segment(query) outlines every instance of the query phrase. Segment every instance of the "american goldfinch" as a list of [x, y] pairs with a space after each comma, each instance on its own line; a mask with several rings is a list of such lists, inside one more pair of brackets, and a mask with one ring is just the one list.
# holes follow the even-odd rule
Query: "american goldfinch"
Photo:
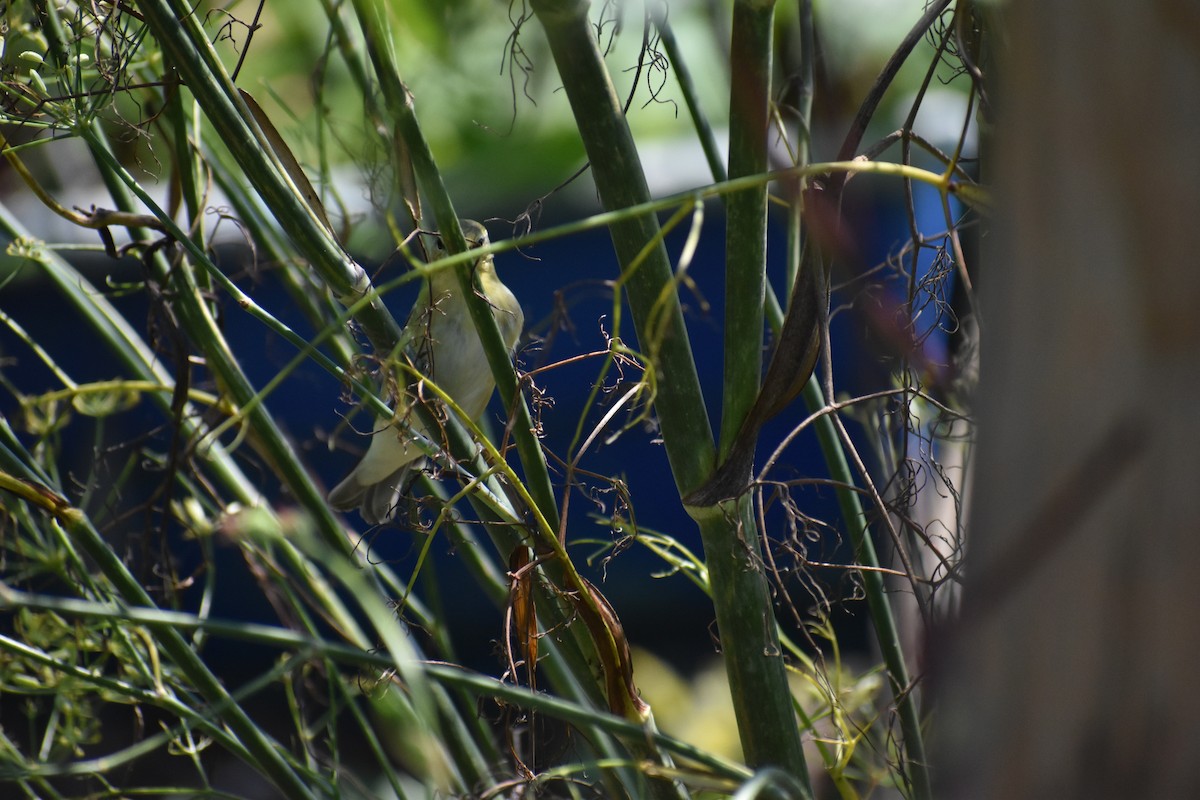
[[[408, 356], [422, 373], [432, 379], [473, 421], [482, 415], [494, 390], [494, 380], [454, 270], [437, 271], [424, 285], [405, 326]], [[329, 493], [330, 506], [345, 511], [358, 507], [364, 522], [378, 524], [394, 515], [407, 470], [424, 455], [408, 431], [413, 430], [428, 436], [417, 414], [412, 410], [412, 398], [402, 395], [395, 404], [393, 418], [377, 420], [368, 451], [351, 473]], [[524, 315], [514, 294], [497, 278], [491, 254], [477, 259], [473, 271], [479, 288], [489, 303], [505, 344], [511, 353], [523, 328]], [[489, 241], [486, 228], [476, 221], [459, 221], [469, 247], [485, 247]]]

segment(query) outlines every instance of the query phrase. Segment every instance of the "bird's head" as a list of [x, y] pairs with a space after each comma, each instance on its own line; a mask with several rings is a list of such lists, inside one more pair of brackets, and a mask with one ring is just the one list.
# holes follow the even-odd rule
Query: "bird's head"
[[[488, 232], [483, 224], [473, 220], [465, 219], [460, 219], [459, 224], [469, 249], [473, 249], [485, 247], [490, 243]], [[438, 235], [434, 237], [434, 260], [439, 259], [447, 255], [448, 251], [442, 236]], [[494, 269], [492, 256], [488, 255], [477, 262], [475, 268], [491, 274]]]
[[464, 219], [460, 221], [460, 226], [469, 248], [473, 248], [485, 247], [490, 243], [488, 232], [485, 226], [477, 221]]

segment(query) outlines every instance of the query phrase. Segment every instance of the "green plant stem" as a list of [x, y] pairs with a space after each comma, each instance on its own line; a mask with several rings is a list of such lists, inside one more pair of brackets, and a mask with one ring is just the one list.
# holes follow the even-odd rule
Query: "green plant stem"
[[668, 3], [655, 3], [652, 9], [653, 18], [665, 50], [698, 136], [714, 181], [718, 184], [728, 179], [715, 133], [701, 107], [698, 93], [688, 65], [682, 54], [667, 16]]
[[792, 167], [706, 185], [653, 199], [648, 198], [628, 206], [603, 212], [572, 222], [532, 232], [519, 238], [497, 241], [468, 255], [446, 258], [445, 263], [458, 263], [457, 259], [477, 258], [481, 255], [514, 251], [531, 245], [598, 228], [613, 226], [641, 215], [677, 209], [747, 188], [779, 181], [783, 182], [835, 173], [889, 176], [917, 181], [928, 185], [942, 193], [955, 196], [964, 202], [982, 211], [987, 211], [991, 204], [990, 194], [980, 185], [964, 180], [953, 180], [953, 176], [895, 162], [860, 160], [856, 161], [813, 163], [803, 167]]
[[[688, 507], [688, 511], [699, 525], [705, 549], [712, 596], [742, 747], [749, 763], [754, 766], [775, 765], [788, 771], [807, 786], [808, 775], [778, 635], [778, 629], [764, 572], [761, 549], [751, 495], [747, 495], [709, 507]], [[714, 542], [726, 547], [725, 552], [714, 551]]]
[[[627, 280], [628, 298], [644, 353], [656, 345], [662, 374], [655, 403], [672, 472], [681, 496], [700, 486], [715, 466], [715, 447], [681, 309], [674, 291], [671, 263], [660, 239]], [[651, 201], [634, 143], [586, 15], [588, 4], [579, 0], [537, 0], [531, 4], [545, 30], [588, 156], [603, 206], [612, 213]], [[606, 220], [623, 270], [638, 262], [644, 247], [659, 236], [658, 222], [648, 208], [624, 214], [610, 214]], [[658, 314], [666, 315], [661, 340], [656, 342], [650, 322]]]
[[[324, 536], [344, 552], [349, 552], [351, 547], [340, 524], [329, 508], [295, 451], [245, 375], [199, 291], [192, 266], [172, 270], [160, 253], [148, 261], [162, 286], [178, 286], [174, 307], [181, 325], [193, 342], [204, 351], [207, 365], [215, 374], [219, 383], [237, 406], [243, 410], [261, 451], [300, 503], [312, 514]], [[89, 145], [110, 191], [121, 207], [133, 207], [132, 191], [142, 203], [162, 214], [152, 200], [129, 174], [117, 162], [98, 128], [89, 125], [78, 132]], [[131, 231], [131, 236], [139, 237], [139, 232]], [[190, 240], [180, 240], [184, 244], [190, 244]]]
[[[746, 756], [752, 765], [778, 765], [796, 775], [807, 775], [770, 604], [758, 559], [750, 558], [751, 569], [734, 569], [732, 563], [747, 564], [738, 553], [748, 553], [745, 522], [753, 533], [754, 521], [748, 502], [730, 517], [720, 508], [687, 508], [699, 524], [712, 577], [716, 613], [724, 653], [730, 668], [731, 687], [739, 722], [756, 730], [742, 732]], [[660, 239], [657, 220], [649, 214], [614, 219], [609, 228], [623, 272], [637, 264], [634, 274], [622, 274], [643, 351], [658, 354], [654, 368], [661, 372], [656, 406], [673, 475], [682, 497], [700, 486], [715, 468], [715, 447], [677, 295], [673, 289], [671, 265]], [[585, 2], [540, 0], [531, 4], [545, 31], [591, 164], [602, 203], [610, 212], [649, 202], [649, 192], [635, 146], [590, 25]], [[767, 706], [787, 708], [786, 714], [765, 712]], [[664, 327], [655, 327], [657, 315], [666, 315]], [[653, 331], [666, 331], [660, 340]]]
[[[765, 185], [726, 195], [726, 221], [724, 373], [719, 459], [727, 457], [758, 393], [762, 368], [763, 332], [763, 308], [766, 278], [767, 189]], [[766, 173], [774, 7], [774, 0], [736, 0], [733, 9], [731, 53], [729, 176], [733, 178]]]
[[[143, 0], [137, 7], [160, 46], [167, 63], [175, 68], [192, 92], [211, 124], [293, 243], [329, 285], [343, 305], [351, 305], [370, 290], [370, 281], [364, 270], [346, 254], [272, 156], [273, 150], [258, 128], [201, 28], [201, 15], [179, 0]], [[400, 328], [378, 296], [361, 308], [356, 318], [378, 351], [391, 352], [399, 338]]]
[[[728, 180], [712, 128], [702, 111], [686, 63], [681, 56], [665, 14], [661, 13], [655, 20], [671, 63], [707, 158], [714, 182], [719, 184]], [[801, 117], [801, 138], [795, 150], [795, 169], [804, 170], [808, 164], [810, 126], [814, 68], [812, 7], [810, 0], [801, 3], [801, 68], [798, 109]], [[801, 259], [801, 207], [796, 203], [789, 227], [787, 287], [793, 286]], [[784, 313], [771, 286], [766, 284], [766, 314], [777, 337], [782, 327]], [[815, 743], [827, 767], [833, 767], [834, 758], [824, 743], [818, 738]], [[844, 775], [832, 775], [843, 796], [851, 796]], [[803, 177], [793, 177], [783, 182], [790, 186], [800, 187]], [[711, 583], [707, 578], [699, 582], [703, 590], [711, 597]], [[795, 705], [797, 714], [804, 718], [804, 711], [797, 701]], [[793, 646], [795, 656], [805, 660], [804, 654]], [[806, 729], [814, 730], [811, 720], [805, 719]], [[813, 671], [816, 667], [807, 661], [807, 667]]]
[[[853, 489], [855, 481], [834, 422], [825, 414], [814, 421], [817, 437], [832, 478], [837, 488], [836, 495], [841, 513], [850, 535], [858, 563], [867, 568], [860, 571], [866, 599], [899, 717], [905, 752], [904, 764], [911, 784], [914, 798], [925, 800], [933, 797], [916, 693], [912, 689], [899, 634], [887, 595], [883, 575], [870, 533], [868, 521], [858, 493]], [[815, 412], [825, 407], [826, 401], [815, 374], [804, 387], [803, 398], [810, 411]]]

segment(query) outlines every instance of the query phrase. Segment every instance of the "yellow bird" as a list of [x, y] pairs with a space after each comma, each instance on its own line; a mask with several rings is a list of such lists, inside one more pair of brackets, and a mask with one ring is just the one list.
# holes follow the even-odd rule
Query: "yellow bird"
[[[485, 410], [494, 389], [494, 380], [454, 270], [445, 268], [426, 281], [405, 326], [409, 354], [416, 366], [437, 384], [472, 420], [477, 420]], [[364, 522], [376, 525], [394, 516], [407, 470], [424, 455], [409, 432], [410, 428], [437, 442], [438, 436], [430, 437], [412, 407], [411, 397], [401, 397], [395, 405], [394, 418], [377, 420], [368, 451], [351, 473], [329, 493], [329, 503], [342, 512], [358, 507]], [[498, 279], [491, 254], [477, 259], [473, 270], [479, 287], [490, 305], [505, 344], [511, 353], [523, 328], [524, 316], [516, 296]], [[485, 247], [489, 241], [487, 229], [476, 221], [459, 221], [469, 248]]]

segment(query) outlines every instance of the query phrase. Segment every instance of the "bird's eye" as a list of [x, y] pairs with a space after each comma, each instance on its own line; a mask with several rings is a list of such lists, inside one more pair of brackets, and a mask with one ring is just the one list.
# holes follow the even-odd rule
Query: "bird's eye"
[[441, 237], [435, 237], [435, 247], [440, 251], [445, 251], [445, 247], [443, 241]]

